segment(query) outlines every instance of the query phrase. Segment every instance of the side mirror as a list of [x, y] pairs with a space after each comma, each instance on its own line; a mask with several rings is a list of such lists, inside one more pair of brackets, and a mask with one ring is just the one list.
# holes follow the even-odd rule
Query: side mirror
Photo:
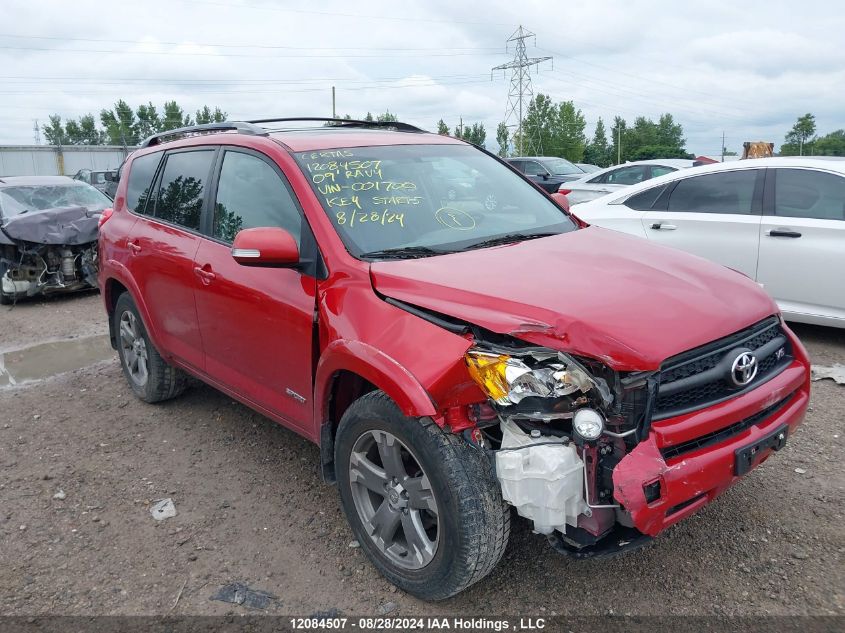
[[270, 227], [262, 227], [242, 230], [236, 234], [231, 251], [233, 258], [241, 265], [262, 267], [292, 267], [298, 265], [300, 260], [299, 252], [296, 242], [291, 234], [282, 228]]
[[549, 180], [550, 176], [548, 173], [543, 173], [542, 175], [542, 179], [545, 181]]
[[556, 192], [549, 195], [555, 203], [567, 212], [571, 211], [570, 210], [570, 204], [566, 195], [560, 192]]

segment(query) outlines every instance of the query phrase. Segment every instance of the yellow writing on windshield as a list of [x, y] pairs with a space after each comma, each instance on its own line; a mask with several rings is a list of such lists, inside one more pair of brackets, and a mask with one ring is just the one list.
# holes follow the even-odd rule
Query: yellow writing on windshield
[[404, 229], [404, 213], [399, 213], [385, 209], [382, 211], [363, 212], [353, 211], [338, 211], [335, 215], [337, 224], [342, 226], [347, 225], [351, 227], [364, 224], [375, 224], [383, 226], [395, 224]]

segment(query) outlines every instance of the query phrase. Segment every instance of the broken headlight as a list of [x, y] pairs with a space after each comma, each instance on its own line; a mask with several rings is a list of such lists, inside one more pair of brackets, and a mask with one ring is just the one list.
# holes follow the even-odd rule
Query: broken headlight
[[539, 357], [535, 355], [520, 357], [473, 348], [466, 353], [465, 358], [470, 375], [488, 396], [498, 404], [505, 406], [518, 403], [523, 399], [529, 397], [556, 398], [580, 392], [585, 393], [596, 387], [603, 401], [610, 402], [610, 392], [605, 381], [594, 377], [577, 361], [569, 355], [548, 350]]

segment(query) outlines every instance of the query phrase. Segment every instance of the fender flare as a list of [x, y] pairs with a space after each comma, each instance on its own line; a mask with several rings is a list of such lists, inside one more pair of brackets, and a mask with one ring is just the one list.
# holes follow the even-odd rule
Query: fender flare
[[[108, 276], [102, 281], [102, 290], [104, 302], [108, 308], [109, 302], [114, 303], [112, 296], [106, 294], [106, 290], [109, 280], [117, 281], [126, 288], [136, 305], [147, 333], [156, 349], [162, 349], [159, 343], [159, 339], [155, 324], [151, 318], [145, 301], [134, 279], [124, 264], [113, 259], [107, 261], [108, 271]], [[109, 315], [109, 325], [110, 333], [115, 334], [111, 332], [113, 328], [113, 315]]]
[[337, 372], [344, 370], [356, 373], [383, 391], [395, 402], [405, 416], [413, 417], [436, 416], [437, 410], [428, 393], [415, 376], [397, 361], [371, 345], [357, 340], [338, 339], [330, 343], [323, 352], [317, 366], [315, 380], [314, 415], [315, 419], [321, 427], [328, 421], [328, 402], [334, 376]]

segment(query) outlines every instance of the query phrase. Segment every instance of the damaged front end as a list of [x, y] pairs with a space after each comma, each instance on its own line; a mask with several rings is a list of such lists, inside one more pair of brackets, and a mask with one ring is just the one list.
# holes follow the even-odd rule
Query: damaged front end
[[97, 227], [100, 214], [82, 206], [40, 210], [13, 216], [0, 225], [0, 297], [3, 303], [13, 303], [19, 298], [61, 292], [71, 292], [97, 286], [98, 257], [97, 244]]
[[[474, 426], [465, 436], [492, 454], [504, 498], [560, 551], [578, 557], [615, 553], [639, 545], [703, 507], [779, 449], [802, 422], [809, 400], [809, 360], [800, 342], [779, 317], [771, 316], [742, 330], [669, 358], [653, 371], [615, 371], [599, 361], [528, 344], [504, 335], [476, 336], [464, 359], [470, 376], [490, 400], [475, 407]], [[753, 371], [737, 377], [738, 362], [751, 358]]]
[[520, 515], [532, 520], [536, 532], [546, 535], [558, 551], [581, 557], [611, 553], [639, 545], [649, 539], [634, 528], [630, 517], [614, 499], [613, 470], [648, 431], [650, 393], [657, 387], [653, 372], [618, 373], [599, 362], [503, 337], [497, 344], [477, 340], [465, 357], [469, 374], [489, 397], [494, 414], [479, 422], [474, 438], [486, 448], [494, 451], [496, 472], [504, 498]]

